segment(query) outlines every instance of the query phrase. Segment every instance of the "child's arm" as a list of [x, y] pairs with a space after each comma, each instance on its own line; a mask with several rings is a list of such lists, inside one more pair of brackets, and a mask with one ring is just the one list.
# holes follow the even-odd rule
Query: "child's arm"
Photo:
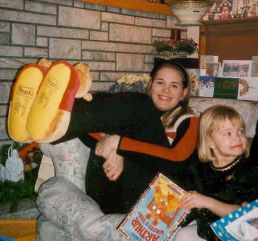
[[191, 192], [188, 192], [180, 201], [180, 207], [186, 210], [188, 210], [194, 208], [204, 208], [208, 209], [215, 214], [220, 217], [222, 217], [239, 208], [241, 207], [238, 205], [225, 203], [216, 199], [199, 193], [195, 191]]

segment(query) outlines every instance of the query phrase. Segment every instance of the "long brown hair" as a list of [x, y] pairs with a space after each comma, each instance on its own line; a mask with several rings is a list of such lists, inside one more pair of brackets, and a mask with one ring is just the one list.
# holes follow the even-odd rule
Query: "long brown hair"
[[161, 69], [166, 68], [170, 68], [176, 70], [180, 74], [182, 82], [183, 88], [187, 90], [187, 93], [184, 99], [179, 101], [178, 105], [175, 107], [165, 112], [162, 116], [162, 122], [165, 128], [173, 127], [173, 126], [178, 119], [178, 118], [187, 113], [193, 113], [188, 105], [189, 104], [190, 86], [190, 82], [188, 74], [184, 68], [184, 67], [170, 59], [171, 60], [167, 60], [161, 61], [155, 65], [150, 73], [151, 78], [148, 84], [147, 89], [148, 94], [150, 94], [152, 84], [154, 79], [156, 78], [157, 74]]

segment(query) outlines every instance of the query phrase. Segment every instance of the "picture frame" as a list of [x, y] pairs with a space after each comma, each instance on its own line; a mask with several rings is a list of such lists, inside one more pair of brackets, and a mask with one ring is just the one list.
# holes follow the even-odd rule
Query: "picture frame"
[[238, 77], [250, 77], [251, 75], [252, 61], [250, 60], [224, 60], [221, 67], [220, 76], [223, 77], [233, 77], [231, 78]]
[[252, 56], [252, 77], [258, 77], [258, 56]]

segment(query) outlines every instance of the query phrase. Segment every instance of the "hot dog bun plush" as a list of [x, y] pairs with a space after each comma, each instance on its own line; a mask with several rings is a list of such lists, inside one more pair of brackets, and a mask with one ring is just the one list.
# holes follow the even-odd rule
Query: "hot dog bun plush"
[[[79, 89], [75, 97], [78, 98], [83, 98], [87, 101], [91, 101], [92, 100], [92, 96], [89, 92], [92, 82], [92, 78], [90, 72], [89, 66], [87, 64], [80, 62], [76, 64], [75, 63], [74, 67], [79, 77], [80, 83]], [[53, 63], [45, 58], [41, 58], [38, 63], [40, 65], [49, 68], [52, 64]]]
[[11, 88], [10, 101], [8, 116], [8, 120], [7, 123], [9, 136], [15, 141], [19, 142], [26, 143], [31, 141], [27, 128], [27, 121], [30, 110], [33, 103], [37, 94], [37, 92], [42, 82], [47, 71], [47, 69], [37, 64], [28, 64], [23, 67], [19, 71]]
[[52, 64], [47, 73], [41, 85], [30, 111], [28, 118], [28, 131], [31, 139], [36, 142], [43, 143], [51, 142], [59, 139], [65, 134], [68, 128], [72, 109], [75, 97], [80, 85], [79, 77], [73, 65], [65, 61], [57, 61]]

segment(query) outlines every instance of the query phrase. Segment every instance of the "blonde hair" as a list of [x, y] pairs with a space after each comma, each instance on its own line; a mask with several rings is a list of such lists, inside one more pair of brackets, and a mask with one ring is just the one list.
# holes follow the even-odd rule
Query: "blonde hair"
[[184, 67], [170, 59], [171, 60], [162, 60], [159, 64], [155, 65], [150, 74], [151, 79], [148, 83], [147, 90], [147, 92], [150, 96], [150, 93], [153, 81], [156, 77], [159, 71], [164, 68], [170, 68], [176, 70], [180, 74], [182, 82], [183, 88], [187, 90], [186, 95], [183, 100], [180, 100], [177, 106], [167, 111], [163, 114], [161, 119], [163, 124], [165, 128], [173, 127], [178, 118], [187, 113], [192, 113], [192, 111], [188, 105], [189, 104], [190, 88], [190, 82], [188, 74], [184, 68]]
[[[227, 119], [231, 121], [240, 121], [241, 125], [245, 130], [245, 123], [243, 117], [234, 109], [228, 106], [218, 105], [209, 108], [205, 110], [202, 114], [200, 118], [198, 132], [198, 140], [197, 144], [198, 154], [200, 161], [205, 162], [213, 161], [215, 158], [214, 154], [209, 145], [209, 140], [211, 140], [213, 131], [217, 128], [220, 123], [225, 121]], [[247, 149], [244, 154], [245, 155], [247, 155]]]

